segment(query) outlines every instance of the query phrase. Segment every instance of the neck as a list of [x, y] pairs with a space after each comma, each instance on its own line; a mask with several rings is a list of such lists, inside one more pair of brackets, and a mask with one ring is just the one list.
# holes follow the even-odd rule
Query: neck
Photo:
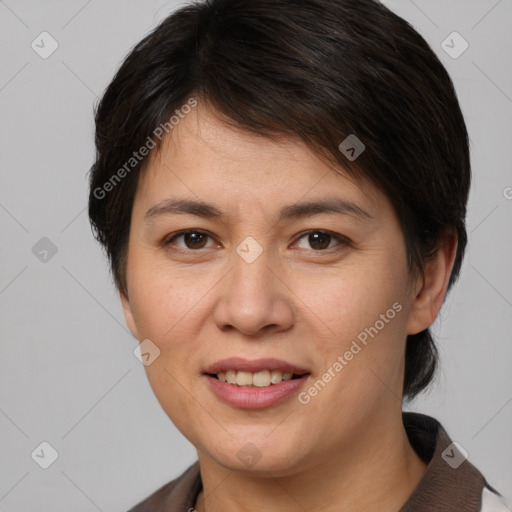
[[417, 486], [426, 468], [425, 463], [418, 457], [409, 443], [400, 415], [390, 414], [388, 409], [387, 414], [368, 422], [369, 427], [346, 445], [322, 458], [322, 463], [304, 466], [287, 477], [258, 476], [225, 469], [203, 454], [199, 454], [199, 460], [203, 489], [196, 503], [196, 512], [224, 512], [229, 509], [244, 512], [259, 511], [263, 509], [267, 512], [290, 512], [303, 509], [312, 512], [332, 512], [342, 510], [349, 512], [364, 510], [368, 512], [394, 512], [402, 507]]

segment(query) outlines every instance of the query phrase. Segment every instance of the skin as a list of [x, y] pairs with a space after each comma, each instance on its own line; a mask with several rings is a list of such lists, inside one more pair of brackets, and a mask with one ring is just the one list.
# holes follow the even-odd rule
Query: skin
[[[197, 511], [299, 511], [397, 511], [407, 500], [426, 469], [408, 442], [401, 418], [405, 342], [407, 335], [419, 332], [433, 323], [443, 302], [455, 254], [456, 240], [448, 234], [421, 278], [413, 278], [406, 262], [405, 244], [399, 222], [387, 197], [369, 182], [358, 184], [320, 159], [298, 139], [270, 140], [224, 125], [214, 113], [200, 104], [170, 133], [159, 153], [152, 155], [147, 171], [139, 182], [132, 213], [127, 262], [127, 294], [120, 294], [127, 323], [137, 340], [150, 339], [160, 350], [160, 355], [146, 370], [150, 384], [165, 413], [197, 450], [204, 489], [196, 502]], [[310, 370], [306, 390], [345, 352], [364, 329], [375, 324], [396, 302], [403, 308], [309, 403], [302, 405], [295, 395], [278, 405], [258, 410], [238, 409], [219, 400], [208, 387], [202, 372], [215, 361], [234, 356], [255, 359], [274, 356]], [[354, 215], [325, 213], [278, 221], [280, 208], [296, 202], [337, 197], [356, 204], [370, 215], [365, 220]], [[162, 214], [145, 221], [146, 211], [170, 198], [201, 200], [212, 204], [224, 213], [222, 219], [185, 214]], [[259, 257], [249, 264], [235, 250], [250, 235], [263, 248]], [[262, 457], [249, 468], [236, 455], [250, 441]], [[302, 233], [309, 230], [329, 231], [350, 240], [328, 238], [316, 243]], [[211, 235], [190, 240], [183, 236], [169, 240], [184, 229], [198, 229]]]

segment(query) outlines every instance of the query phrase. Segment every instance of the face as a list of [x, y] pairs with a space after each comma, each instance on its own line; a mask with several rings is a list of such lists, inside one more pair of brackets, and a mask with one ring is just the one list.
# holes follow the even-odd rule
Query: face
[[271, 140], [226, 127], [209, 111], [199, 105], [171, 133], [159, 154], [153, 157], [141, 181], [133, 205], [127, 261], [127, 295], [122, 297], [127, 322], [135, 338], [151, 341], [161, 352], [145, 369], [152, 388], [166, 414], [202, 455], [231, 470], [268, 471], [284, 475], [324, 461], [327, 454], [348, 449], [353, 441], [375, 433], [376, 425], [384, 425], [391, 412], [400, 411], [405, 339], [411, 328], [413, 297], [402, 232], [389, 200], [370, 183], [355, 183], [340, 169], [333, 169], [297, 140]]

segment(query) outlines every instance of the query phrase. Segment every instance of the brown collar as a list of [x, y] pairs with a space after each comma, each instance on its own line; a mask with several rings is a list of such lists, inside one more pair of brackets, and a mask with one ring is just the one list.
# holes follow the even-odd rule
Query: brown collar
[[477, 512], [481, 510], [482, 491], [486, 484], [484, 477], [457, 449], [440, 423], [432, 417], [416, 413], [403, 413], [403, 422], [410, 442], [420, 458], [428, 464], [427, 469], [415, 490], [399, 512], [437, 512], [441, 511]]
[[[428, 466], [420, 482], [408, 500], [399, 512], [438, 512], [442, 511], [479, 512], [481, 508], [482, 492], [487, 483], [481, 473], [467, 460], [460, 462], [463, 458], [452, 443], [446, 432], [438, 421], [428, 416], [416, 413], [403, 412], [403, 421], [409, 440], [418, 455]], [[133, 508], [128, 512], [187, 512], [194, 509], [195, 503], [202, 486], [198, 461], [185, 471], [181, 476], [162, 487], [145, 500]]]

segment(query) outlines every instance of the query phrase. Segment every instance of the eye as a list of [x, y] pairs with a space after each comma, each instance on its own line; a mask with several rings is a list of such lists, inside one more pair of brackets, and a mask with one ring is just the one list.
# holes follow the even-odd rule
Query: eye
[[[212, 237], [204, 232], [199, 230], [193, 229], [195, 230], [186, 230], [174, 235], [171, 237], [164, 240], [163, 245], [165, 246], [172, 245], [176, 245], [179, 249], [190, 250], [196, 250], [208, 248], [207, 245], [207, 240]], [[176, 244], [176, 240], [180, 240], [178, 239], [183, 239], [184, 246], [182, 245]]]
[[[212, 236], [205, 232], [197, 229], [191, 229], [182, 231], [164, 239], [162, 245], [167, 248], [181, 250], [185, 251], [189, 250], [194, 251], [211, 248], [215, 246], [214, 244], [207, 245], [209, 240], [213, 240]], [[310, 230], [299, 237], [296, 243], [300, 248], [317, 252], [323, 251], [331, 249], [337, 245], [345, 246], [349, 244], [349, 240], [340, 235], [331, 232], [320, 230]], [[309, 247], [302, 246], [300, 241], [305, 239]], [[182, 240], [181, 244], [176, 242]]]
[[[299, 243], [301, 239], [306, 239], [306, 243], [315, 251], [322, 251], [333, 247], [337, 244], [331, 245], [331, 243], [335, 241], [342, 245], [348, 245], [348, 240], [341, 236], [336, 234], [325, 231], [317, 230], [311, 230], [306, 233], [302, 234], [297, 243]], [[300, 247], [302, 248], [309, 249], [308, 247]]]

